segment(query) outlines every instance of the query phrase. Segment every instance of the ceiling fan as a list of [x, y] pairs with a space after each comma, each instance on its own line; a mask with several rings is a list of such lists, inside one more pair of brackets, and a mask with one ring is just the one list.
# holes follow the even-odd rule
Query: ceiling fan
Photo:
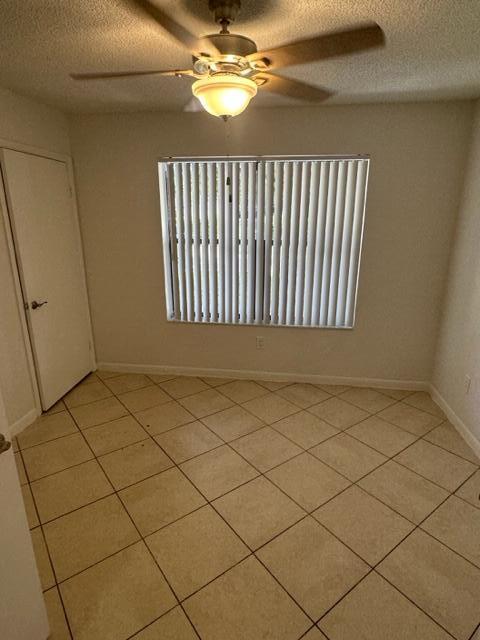
[[[209, 0], [209, 7], [221, 29], [220, 33], [197, 38], [149, 0], [127, 0], [158, 24], [193, 54], [193, 69], [129, 71], [98, 73], [70, 74], [74, 80], [89, 80], [154, 75], [170, 76], [193, 79], [192, 92], [206, 111], [225, 120], [244, 111], [259, 89], [312, 102], [321, 102], [334, 94], [325, 89], [274, 74], [272, 70], [287, 66], [301, 64], [359, 52], [386, 45], [383, 30], [375, 23], [364, 24], [354, 28], [327, 33], [311, 38], [296, 41], [263, 51], [258, 51], [255, 42], [246, 36], [230, 33], [229, 27], [238, 15], [241, 5], [241, 0]], [[195, 110], [198, 102], [188, 104], [185, 110]]]

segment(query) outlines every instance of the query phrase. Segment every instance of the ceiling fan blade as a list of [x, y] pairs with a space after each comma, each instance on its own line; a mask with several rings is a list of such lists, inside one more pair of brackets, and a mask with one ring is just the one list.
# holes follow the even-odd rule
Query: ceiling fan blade
[[199, 101], [196, 97], [192, 96], [188, 103], [184, 106], [183, 111], [186, 112], [200, 112], [204, 111], [203, 107]]
[[130, 3], [152, 18], [179, 43], [187, 48], [190, 52], [198, 54], [203, 53], [213, 56], [220, 54], [217, 49], [207, 38], [200, 39], [190, 33], [187, 29], [177, 22], [157, 6], [148, 0], [129, 0]]
[[131, 71], [88, 73], [70, 74], [70, 77], [75, 80], [87, 80], [110, 79], [130, 77], [152, 75], [172, 76], [181, 77], [194, 77], [193, 71], [189, 70], [146, 70], [144, 71]]
[[310, 39], [295, 41], [279, 47], [251, 54], [248, 58], [252, 61], [264, 59], [268, 60], [272, 69], [282, 67], [299, 64], [351, 54], [386, 45], [383, 31], [375, 22], [351, 29], [328, 33]]
[[284, 95], [298, 99], [313, 102], [319, 102], [327, 99], [334, 94], [325, 89], [270, 73], [262, 73], [256, 74], [255, 79], [260, 79], [262, 82], [258, 88], [274, 93]]

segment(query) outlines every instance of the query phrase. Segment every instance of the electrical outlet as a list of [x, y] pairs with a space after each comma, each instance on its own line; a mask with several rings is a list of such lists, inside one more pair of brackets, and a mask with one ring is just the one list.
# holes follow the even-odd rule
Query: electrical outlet
[[468, 375], [465, 376], [464, 384], [465, 394], [467, 394], [470, 392], [471, 384], [471, 377]]
[[265, 345], [264, 342], [264, 337], [262, 336], [256, 336], [256, 349], [263, 350]]

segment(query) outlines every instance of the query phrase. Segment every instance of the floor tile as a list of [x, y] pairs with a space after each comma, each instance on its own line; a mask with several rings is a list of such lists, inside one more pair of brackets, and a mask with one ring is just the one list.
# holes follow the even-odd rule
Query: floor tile
[[148, 434], [132, 416], [126, 416], [116, 420], [93, 427], [84, 431], [85, 438], [97, 456], [102, 455], [148, 438]]
[[344, 432], [310, 449], [310, 453], [327, 464], [352, 481], [356, 481], [386, 461], [386, 457]]
[[277, 394], [298, 406], [304, 409], [320, 402], [322, 402], [330, 397], [330, 394], [313, 385], [304, 383], [296, 383], [285, 387], [277, 391]]
[[350, 485], [349, 481], [342, 477], [332, 469], [313, 456], [308, 453], [304, 453], [292, 459], [277, 467], [266, 474], [268, 478], [307, 511], [312, 511]]
[[425, 533], [417, 529], [388, 556], [379, 566], [377, 570], [447, 630], [460, 640], [467, 640], [473, 632], [480, 620], [478, 603], [480, 590], [480, 570]]
[[62, 604], [56, 587], [50, 589], [43, 594], [47, 612], [50, 629], [49, 640], [70, 640], [71, 638]]
[[465, 483], [456, 491], [456, 495], [465, 500], [474, 506], [480, 509], [480, 469]]
[[98, 382], [100, 379], [96, 374], [95, 372], [91, 372], [84, 377], [79, 384], [80, 385], [85, 385], [89, 384], [93, 382]]
[[26, 515], [28, 524], [30, 529], [32, 529], [40, 524], [39, 520], [33, 499], [31, 490], [29, 485], [23, 485], [21, 488]]
[[301, 638], [301, 640], [326, 640], [326, 636], [316, 627], [314, 627]]
[[[52, 640], [192, 640], [200, 636], [205, 640], [376, 640], [447, 640], [446, 623], [455, 640], [473, 640], [471, 631], [480, 620], [478, 609], [473, 613], [480, 591], [480, 472], [478, 459], [425, 392], [335, 385], [155, 374], [151, 376], [101, 371], [86, 377], [67, 395], [68, 411], [62, 399], [14, 441], [22, 489], [49, 614], [54, 617]], [[56, 588], [50, 553], [54, 559], [76, 637], [71, 637]], [[165, 580], [198, 617], [198, 635]], [[261, 554], [270, 554], [275, 579], [262, 563]], [[97, 442], [98, 461], [85, 438]], [[160, 597], [148, 586], [159, 578]], [[379, 576], [389, 566], [394, 578]], [[356, 579], [351, 559], [361, 568]], [[150, 551], [138, 536], [148, 536]], [[300, 609], [304, 606], [313, 618], [308, 619]], [[295, 628], [295, 615], [304, 623]], [[35, 479], [28, 484], [28, 471]]]
[[263, 472], [301, 453], [302, 449], [270, 427], [266, 427], [232, 442], [231, 445], [240, 455], [248, 460], [254, 467]]
[[161, 388], [165, 391], [172, 397], [176, 399], [192, 395], [205, 390], [210, 389], [208, 385], [198, 378], [192, 377], [183, 377], [181, 376], [164, 382], [159, 383]]
[[315, 511], [312, 515], [329, 530], [366, 561], [373, 566], [379, 562], [404, 538], [413, 530], [414, 525], [382, 503], [369, 495], [356, 486], [352, 486]]
[[247, 544], [250, 548], [255, 549], [259, 547], [303, 517], [306, 513], [271, 483], [263, 477], [259, 477], [216, 500], [213, 505]]
[[202, 420], [206, 425], [226, 442], [230, 441], [259, 429], [263, 424], [259, 419], [247, 411], [242, 407], [237, 405], [209, 416], [204, 417]]
[[290, 384], [290, 382], [286, 381], [280, 381], [274, 380], [276, 381], [262, 380], [257, 380], [257, 383], [264, 387], [270, 391], [273, 392], [286, 386]]
[[233, 402], [214, 389], [210, 389], [199, 393], [179, 399], [179, 401], [188, 411], [198, 418], [202, 418], [206, 416], [217, 412], [232, 406]]
[[59, 400], [46, 411], [44, 411], [42, 415], [51, 415], [60, 411], [65, 410], [66, 407], [64, 402], [62, 401], [64, 400]]
[[456, 490], [465, 480], [475, 472], [476, 466], [469, 462], [443, 449], [424, 440], [419, 440], [395, 457], [396, 461], [448, 490], [452, 492]]
[[348, 430], [348, 434], [353, 436], [386, 456], [391, 457], [398, 453], [416, 440], [418, 437], [375, 416], [371, 417], [355, 425]]
[[452, 496], [444, 503], [421, 525], [423, 529], [468, 560], [480, 567], [480, 510], [476, 509], [461, 499]]
[[326, 632], [331, 640], [452, 640], [449, 635], [404, 596], [376, 573], [372, 572], [367, 576], [338, 604], [319, 622], [319, 626]]
[[183, 516], [193, 511], [204, 504], [205, 500], [195, 488], [177, 468], [173, 468], [120, 491], [119, 495], [140, 531], [145, 536]]
[[63, 514], [78, 508], [112, 493], [114, 491], [97, 461], [92, 460], [31, 483], [31, 486], [42, 522], [46, 522]]
[[104, 382], [112, 392], [117, 395], [145, 387], [150, 385], [151, 383], [147, 376], [142, 374], [128, 373], [108, 379]]
[[74, 387], [63, 399], [67, 407], [71, 408], [85, 404], [103, 399], [112, 395], [112, 393], [109, 388], [99, 381], [83, 386]]
[[128, 414], [127, 410], [116, 397], [112, 396], [111, 397], [84, 405], [72, 408], [70, 412], [81, 430], [120, 418]]
[[287, 417], [277, 422], [272, 424], [273, 428], [278, 431], [303, 448], [309, 448], [325, 440], [338, 433], [338, 430], [333, 427], [319, 418], [306, 411], [300, 411], [300, 412]]
[[28, 479], [26, 473], [25, 468], [21, 454], [18, 452], [14, 454], [14, 456], [19, 479], [21, 485], [26, 484], [28, 483]]
[[127, 407], [130, 412], [135, 412], [150, 408], [171, 401], [170, 397], [156, 385], [152, 385], [146, 387], [123, 393], [118, 396], [119, 400]]
[[425, 439], [449, 451], [478, 465], [480, 464], [480, 459], [472, 450], [452, 425], [448, 422], [444, 422], [425, 436]]
[[171, 374], [165, 373], [167, 374], [147, 374], [147, 376], [150, 380], [156, 384], [157, 384], [174, 378], [178, 376]]
[[403, 402], [423, 411], [427, 412], [445, 419], [445, 415], [441, 408], [436, 404], [428, 393], [420, 391], [417, 391], [407, 397]]
[[357, 387], [347, 390], [345, 393], [341, 394], [341, 398], [370, 413], [376, 413], [395, 403], [395, 400], [385, 395], [374, 389]]
[[68, 580], [61, 585], [61, 591], [75, 640], [124, 640], [154, 620], [176, 604], [175, 599], [144, 543], [141, 542], [122, 551]]
[[96, 370], [95, 374], [96, 373], [97, 377], [101, 379], [101, 380], [105, 380], [123, 375], [124, 372], [116, 371], [115, 371]]
[[139, 633], [133, 636], [132, 640], [198, 640], [198, 637], [190, 623], [181, 608], [178, 606], [170, 611]]
[[175, 401], [174, 401], [139, 412], [134, 415], [151, 435], [157, 435], [175, 427], [195, 421], [195, 417], [183, 407]]
[[249, 411], [268, 424], [275, 422], [291, 414], [298, 412], [298, 407], [295, 405], [274, 393], [270, 393], [247, 402], [242, 405]]
[[316, 386], [331, 395], [339, 395], [344, 392], [348, 390], [350, 387], [346, 385], [321, 384], [317, 384]]
[[37, 527], [31, 531], [31, 537], [38, 571], [43, 592], [55, 585], [55, 579], [41, 527]]
[[377, 390], [387, 396], [399, 401], [413, 394], [415, 392], [411, 390], [398, 389], [378, 388]]
[[32, 481], [86, 461], [94, 457], [81, 434], [77, 433], [72, 435], [62, 437], [52, 441], [28, 449], [23, 452], [23, 458], [30, 481]]
[[418, 524], [434, 510], [448, 495], [446, 491], [415, 473], [399, 465], [393, 461], [389, 461], [359, 481], [360, 486], [409, 520]]
[[202, 637], [209, 640], [244, 640], [248, 639], [277, 640], [297, 640], [312, 624], [302, 611], [268, 573], [255, 558], [250, 557], [211, 583], [187, 600], [184, 605], [189, 616]]
[[229, 447], [225, 445], [204, 454], [182, 464], [181, 468], [199, 490], [206, 496], [208, 500], [212, 500], [257, 476], [258, 472], [240, 456]]
[[64, 580], [139, 540], [139, 535], [126, 511], [116, 495], [112, 495], [54, 520], [44, 525], [45, 538], [49, 549], [57, 578], [59, 582]]
[[266, 394], [269, 392], [264, 387], [252, 381], [246, 380], [237, 380], [216, 388], [222, 393], [236, 403], [241, 403]]
[[306, 518], [276, 538], [257, 552], [259, 558], [300, 605], [314, 619], [318, 619], [367, 573], [369, 567], [359, 558], [312, 518]]
[[147, 439], [102, 456], [98, 459], [110, 481], [117, 490], [159, 473], [174, 465], [168, 457], [153, 440]]
[[176, 428], [154, 437], [157, 442], [176, 463], [180, 463], [206, 452], [223, 444], [223, 441], [200, 422], [196, 421]]
[[370, 414], [362, 409], [348, 403], [338, 397], [333, 397], [321, 403], [309, 408], [309, 411], [338, 429], [345, 429], [367, 418]]
[[378, 413], [378, 417], [387, 421], [417, 436], [422, 436], [442, 422], [442, 418], [437, 417], [402, 402], [399, 402]]
[[212, 387], [215, 387], [226, 384], [230, 382], [235, 381], [231, 378], [211, 377], [202, 377], [201, 380], [207, 384]]
[[177, 596], [181, 600], [190, 595], [247, 556], [251, 552], [209, 505], [202, 508], [153, 534], [146, 539], [147, 543]]
[[62, 436], [65, 436], [77, 432], [78, 430], [76, 425], [69, 413], [65, 411], [61, 411], [52, 415], [45, 416], [41, 416], [35, 420], [33, 424], [28, 427], [18, 435], [18, 441], [21, 449], [44, 443]]

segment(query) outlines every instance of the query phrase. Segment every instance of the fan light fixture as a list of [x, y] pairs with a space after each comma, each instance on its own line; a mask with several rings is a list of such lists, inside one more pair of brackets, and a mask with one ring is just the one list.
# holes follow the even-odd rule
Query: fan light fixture
[[257, 92], [257, 85], [253, 80], [233, 74], [219, 73], [206, 78], [197, 80], [192, 86], [193, 95], [198, 98], [205, 110], [214, 116], [226, 118], [238, 115], [244, 111]]

